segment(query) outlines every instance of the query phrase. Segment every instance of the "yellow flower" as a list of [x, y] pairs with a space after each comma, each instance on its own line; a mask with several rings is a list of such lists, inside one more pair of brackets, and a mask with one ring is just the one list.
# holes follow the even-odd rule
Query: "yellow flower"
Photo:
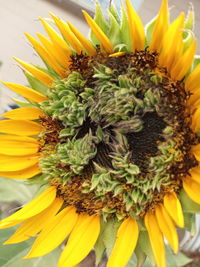
[[187, 19], [182, 12], [173, 22], [169, 22], [168, 0], [163, 0], [158, 16], [144, 29], [143, 24], [131, 5], [130, 0], [126, 0], [126, 10], [121, 7], [121, 18], [113, 6], [108, 10], [109, 22], [105, 19], [97, 3], [95, 20], [83, 11], [86, 20], [91, 30], [90, 40], [84, 37], [71, 23], [67, 23], [51, 13], [52, 23], [60, 30], [61, 35], [44, 19], [40, 19], [49, 37], [38, 34], [39, 41], [27, 33], [27, 38], [46, 65], [46, 70], [18, 59], [15, 60], [21, 65], [32, 88], [13, 83], [3, 82], [6, 86], [25, 98], [27, 102], [18, 101], [21, 107], [1, 115], [6, 119], [0, 122], [0, 176], [17, 179], [29, 179], [46, 186], [42, 194], [18, 211], [0, 222], [0, 229], [11, 227], [22, 223], [18, 229], [4, 244], [18, 243], [37, 235], [31, 250], [24, 258], [39, 257], [48, 253], [57, 247], [68, 238], [66, 246], [61, 255], [58, 267], [70, 267], [79, 264], [94, 247], [103, 246], [98, 261], [105, 250], [109, 256], [107, 267], [122, 267], [127, 264], [137, 246], [141, 253], [148, 254], [146, 248], [150, 243], [156, 263], [159, 267], [166, 266], [164, 242], [165, 237], [176, 254], [179, 248], [176, 226], [183, 227], [189, 206], [200, 204], [200, 141], [199, 137], [200, 127], [200, 96], [199, 92], [200, 66], [196, 57], [196, 41], [192, 31], [193, 12], [189, 11]]

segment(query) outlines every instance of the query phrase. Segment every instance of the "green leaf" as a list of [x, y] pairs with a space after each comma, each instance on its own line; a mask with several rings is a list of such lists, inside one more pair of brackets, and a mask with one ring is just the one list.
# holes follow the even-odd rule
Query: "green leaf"
[[57, 74], [56, 72], [55, 74], [55, 72], [52, 68], [50, 69], [47, 68], [47, 69], [43, 67], [41, 67], [37, 65], [32, 65], [35, 67], [45, 73], [49, 75], [56, 80], [56, 79], [60, 79], [60, 78]]
[[17, 267], [15, 266], [22, 267], [48, 267], [46, 266], [56, 267], [58, 262], [61, 251], [60, 249], [57, 249], [42, 257], [30, 259], [28, 260], [20, 259], [29, 251], [27, 250], [25, 251], [18, 255], [17, 254], [17, 259], [15, 258], [8, 262], [8, 264], [1, 266], [4, 267]]
[[[187, 256], [182, 253], [177, 253], [179, 254], [174, 255], [174, 257], [176, 264], [178, 267], [185, 266], [189, 263], [192, 262], [192, 259], [188, 258]], [[169, 267], [171, 267], [170, 265]]]
[[150, 242], [149, 237], [147, 231], [140, 231], [139, 237], [137, 245], [136, 250], [139, 249], [140, 249], [147, 255], [150, 260], [152, 264], [155, 264], [155, 261], [153, 253]]
[[104, 230], [102, 233], [102, 239], [104, 243], [108, 256], [110, 255], [114, 246], [114, 245], [116, 238], [117, 231], [119, 227], [120, 223], [117, 221], [113, 219], [111, 219], [104, 223], [105, 225], [103, 226]]
[[35, 105], [29, 102], [25, 102], [15, 98], [12, 98], [13, 101], [20, 107], [37, 107], [37, 105]]
[[169, 246], [166, 246], [166, 257], [167, 267], [179, 267], [184, 266], [193, 260], [190, 259], [182, 253], [174, 254]]
[[137, 246], [135, 250], [135, 252], [137, 260], [137, 267], [142, 267], [146, 259], [146, 255], [143, 250], [139, 247], [141, 246]]
[[[142, 266], [143, 267], [151, 267], [156, 265], [152, 265], [152, 264], [148, 258], [146, 258], [146, 260]], [[137, 267], [138, 267], [138, 266], [137, 265]]]
[[32, 75], [29, 72], [25, 71], [24, 72], [24, 73], [31, 87], [35, 90], [45, 95], [46, 95], [47, 92], [49, 88], [45, 85], [42, 83]]
[[185, 22], [185, 24], [184, 28], [192, 31], [194, 30], [194, 13], [193, 6], [190, 2], [190, 8], [189, 8]]
[[109, 10], [115, 18], [118, 24], [122, 23], [121, 22], [121, 18], [120, 20], [119, 13], [117, 11], [116, 7], [113, 5], [111, 5], [109, 9]]
[[109, 23], [110, 25], [108, 33], [109, 38], [114, 46], [120, 43], [121, 43], [120, 36], [120, 26], [116, 20], [112, 13], [109, 13]]
[[27, 184], [30, 185], [38, 185], [42, 186], [46, 184], [48, 184], [48, 182], [46, 178], [45, 180], [46, 176], [47, 175], [43, 174], [39, 173], [41, 174], [36, 175], [33, 177], [27, 180]]
[[196, 215], [192, 213], [184, 213], [184, 219], [185, 229], [186, 229], [192, 234], [190, 235], [195, 235], [196, 233]]
[[21, 182], [23, 181], [14, 180], [5, 178], [1, 178], [0, 181], [0, 201], [5, 202], [9, 202], [16, 201], [20, 203], [25, 203], [31, 199], [33, 195], [36, 191], [37, 190], [37, 186], [33, 185], [27, 185], [23, 183]]
[[[4, 242], [13, 234], [16, 229], [11, 228], [13, 229], [8, 229], [0, 230], [0, 266], [3, 267], [8, 266], [10, 267], [10, 263], [15, 261], [19, 256], [20, 258], [19, 254], [22, 253], [24, 257], [25, 254], [23, 254], [27, 247], [30, 247], [30, 243], [26, 242], [21, 243], [12, 245], [3, 245], [3, 241]], [[20, 265], [15, 265], [15, 267], [18, 266]]]
[[102, 239], [102, 237], [101, 233], [100, 233], [99, 237], [94, 247], [96, 257], [95, 261], [97, 266], [98, 265], [102, 259], [104, 253], [106, 249], [104, 243]]
[[156, 22], [157, 16], [153, 18], [150, 22], [146, 24], [145, 28], [146, 42], [146, 46], [149, 46], [151, 41], [154, 28]]
[[52, 252], [42, 257], [26, 260], [22, 259], [28, 252], [29, 251], [32, 244], [33, 238], [32, 238], [28, 241], [17, 244], [5, 245], [2, 244], [15, 232], [16, 228], [11, 228], [13, 229], [8, 229], [0, 230], [0, 266], [3, 267], [28, 267], [26, 266], [33, 267], [48, 267], [46, 266], [56, 267], [61, 251], [61, 249], [57, 248]]
[[186, 36], [184, 40], [183, 41], [184, 47], [184, 51], [185, 51], [189, 48], [192, 43], [194, 39], [194, 34], [191, 32], [184, 32], [186, 33], [185, 37]]
[[[101, 5], [100, 7], [99, 3], [96, 3], [96, 10], [94, 19], [97, 24], [106, 35], [107, 35], [108, 29], [107, 21], [105, 19], [102, 12]], [[96, 36], [91, 30], [90, 32], [90, 38], [95, 45], [100, 43], [99, 42], [99, 41]]]
[[134, 266], [139, 267], [141, 266], [137, 264], [137, 259], [135, 254], [134, 253], [126, 266], [127, 267], [133, 267]]
[[178, 267], [175, 260], [175, 256], [172, 251], [169, 247], [166, 247], [166, 259], [167, 267], [169, 267], [173, 266], [174, 267]]
[[121, 28], [120, 30], [122, 43], [126, 45], [126, 50], [124, 51], [131, 51], [132, 47], [132, 43], [130, 35], [130, 28], [126, 12], [124, 8], [122, 7], [121, 13], [122, 11], [122, 17]]
[[108, 30], [108, 24], [103, 14], [100, 4], [97, 2], [96, 1], [96, 6], [95, 17], [94, 19], [95, 21], [105, 34], [107, 34]]
[[189, 213], [199, 213], [200, 211], [200, 205], [192, 201], [183, 190], [182, 190], [180, 194], [180, 199], [183, 209], [184, 212]]
[[193, 62], [192, 70], [194, 70], [197, 66], [198, 65], [200, 64], [200, 55], [196, 55]]

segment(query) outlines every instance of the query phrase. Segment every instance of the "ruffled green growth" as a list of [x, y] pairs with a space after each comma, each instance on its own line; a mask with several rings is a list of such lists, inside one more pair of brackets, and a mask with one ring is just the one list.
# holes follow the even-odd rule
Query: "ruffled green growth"
[[95, 157], [97, 151], [94, 142], [94, 137], [90, 133], [86, 135], [81, 139], [77, 139], [73, 138], [72, 140], [65, 140], [65, 142], [58, 144], [55, 148], [54, 154], [50, 154], [45, 156], [41, 158], [40, 163], [41, 168], [43, 173], [49, 178], [47, 179], [58, 177], [61, 181], [66, 182], [70, 178], [81, 173], [85, 166], [88, 165], [90, 160]]
[[[108, 11], [108, 20], [106, 20], [101, 9], [100, 5], [96, 2], [96, 10], [94, 19], [97, 24], [106, 35], [108, 36], [112, 43], [114, 47], [114, 51], [116, 52], [121, 51], [131, 51], [131, 47], [132, 45], [129, 32], [129, 24], [126, 12], [122, 6], [122, 16], [120, 17], [119, 13], [113, 5], [111, 5]], [[90, 33], [90, 38], [92, 41], [94, 45], [99, 45], [99, 41], [98, 40], [92, 31]]]
[[59, 159], [62, 165], [66, 166], [70, 166], [70, 171], [74, 174], [80, 174], [85, 166], [89, 163], [90, 159], [94, 158], [97, 152], [97, 150], [95, 146], [94, 139], [91, 133], [89, 133], [82, 138], [76, 140], [75, 138], [65, 143], [61, 144], [58, 145], [57, 150], [57, 154], [59, 155]]
[[[95, 58], [82, 55], [72, 58], [72, 64], [71, 68], [76, 70], [77, 64], [84, 62], [85, 68], [81, 68], [80, 72], [72, 71], [67, 78], [55, 83], [48, 93], [49, 100], [41, 103], [41, 107], [49, 117], [58, 122], [60, 129], [56, 134], [57, 142], [53, 149], [45, 144], [43, 148], [44, 156], [40, 161], [40, 168], [51, 183], [51, 179], [57, 178], [61, 184], [65, 184], [67, 193], [74, 182], [79, 201], [78, 205], [81, 210], [99, 214], [99, 208], [104, 219], [115, 217], [119, 220], [129, 215], [135, 218], [142, 217], [149, 208], [154, 208], [157, 204], [162, 202], [167, 191], [180, 191], [182, 174], [195, 165], [196, 162], [189, 149], [194, 140], [187, 131], [188, 125], [183, 114], [186, 95], [180, 82], [174, 82], [161, 74], [164, 69], [157, 70], [157, 54], [146, 51], [139, 51], [135, 53], [130, 53], [114, 58], [106, 57], [100, 53]], [[85, 199], [96, 199], [92, 202], [85, 204]], [[75, 205], [72, 194], [69, 203]], [[183, 147], [184, 139], [188, 140], [188, 145]], [[184, 163], [189, 159], [189, 165]], [[45, 136], [40, 138], [46, 140]]]
[[[96, 80], [96, 87], [88, 92], [88, 88], [86, 88], [86, 92], [82, 93], [81, 95], [89, 107], [89, 116], [94, 121], [101, 119], [108, 125], [114, 124], [121, 120], [121, 124], [117, 124], [116, 127], [121, 127], [128, 128], [127, 130], [131, 130], [136, 132], [142, 130], [142, 122], [137, 115], [139, 110], [143, 110], [144, 113], [155, 110], [158, 105], [160, 98], [159, 90], [154, 87], [163, 81], [162, 80], [161, 76], [155, 74], [150, 71], [146, 71], [139, 73], [137, 69], [132, 67], [127, 70], [126, 74], [119, 75], [117, 69], [112, 69], [103, 65], [99, 65], [95, 70], [93, 76]], [[144, 94], [143, 99], [140, 95]]]
[[62, 80], [56, 81], [52, 87], [48, 91], [47, 95], [49, 100], [45, 101], [41, 103], [41, 109], [43, 109], [47, 115], [51, 117], [53, 120], [57, 120], [61, 121], [63, 125], [67, 128], [60, 132], [60, 136], [69, 136], [73, 135], [75, 131], [74, 128], [79, 127], [83, 122], [85, 118], [85, 113], [86, 107], [82, 102], [81, 104], [80, 98], [78, 94], [83, 88], [85, 83], [80, 73], [72, 72], [68, 77]]

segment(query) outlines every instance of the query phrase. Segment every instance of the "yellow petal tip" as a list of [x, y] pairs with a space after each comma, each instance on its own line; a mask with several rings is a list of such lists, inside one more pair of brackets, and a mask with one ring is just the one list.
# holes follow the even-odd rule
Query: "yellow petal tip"
[[0, 80], [0, 82], [6, 86], [7, 83], [8, 85], [8, 83]]
[[8, 241], [10, 240], [8, 240], [4, 242], [3, 241], [3, 245], [6, 245], [11, 244], [13, 243]]
[[117, 53], [110, 54], [109, 57], [117, 57], [122, 56], [126, 54], [126, 52], [115, 52]]
[[23, 62], [22, 61], [22, 60], [14, 56], [13, 55], [13, 59], [19, 63]]
[[51, 11], [49, 11], [49, 13], [52, 17], [57, 19], [58, 17]]
[[27, 255], [22, 258], [23, 259], [29, 259], [32, 258]]

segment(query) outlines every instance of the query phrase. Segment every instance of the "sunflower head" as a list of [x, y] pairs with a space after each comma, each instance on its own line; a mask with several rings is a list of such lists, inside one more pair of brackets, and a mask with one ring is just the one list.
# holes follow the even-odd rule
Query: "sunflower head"
[[[196, 42], [193, 32], [193, 11], [189, 10], [187, 18], [182, 12], [174, 21], [170, 22], [167, 0], [163, 0], [158, 16], [144, 28], [140, 18], [134, 10], [129, 0], [126, 0], [126, 9], [122, 6], [120, 15], [112, 5], [108, 11], [108, 19], [104, 18], [100, 6], [96, 5], [96, 15], [94, 19], [83, 10], [85, 18], [91, 29], [90, 40], [86, 39], [71, 23], [67, 23], [51, 13], [53, 27], [44, 19], [40, 19], [49, 37], [38, 34], [38, 40], [26, 33], [26, 36], [46, 65], [45, 69], [27, 63], [19, 59], [15, 59], [25, 70], [25, 74], [32, 88], [12, 83], [4, 84], [27, 99], [26, 103], [19, 102], [22, 107], [3, 114], [4, 119], [0, 123], [0, 131], [4, 134], [0, 135], [0, 175], [8, 178], [25, 179], [45, 185], [47, 189], [39, 196], [16, 213], [1, 221], [0, 228], [6, 228], [24, 222], [6, 244], [20, 242], [39, 233], [27, 258], [42, 256], [55, 248], [69, 236], [68, 242], [61, 256], [58, 266], [73, 266], [79, 263], [95, 245], [98, 261], [105, 251], [109, 256], [107, 267], [122, 267], [126, 265], [135, 249], [144, 255], [143, 259], [150, 253], [159, 267], [165, 267], [164, 236], [174, 251], [178, 253], [178, 238], [175, 226], [184, 227], [184, 217], [188, 218], [188, 204], [196, 207], [200, 202], [199, 192], [200, 188], [199, 168], [200, 150], [199, 127], [199, 84], [200, 66], [195, 56], [196, 50]], [[54, 30], [54, 25], [60, 30], [61, 35]]]

